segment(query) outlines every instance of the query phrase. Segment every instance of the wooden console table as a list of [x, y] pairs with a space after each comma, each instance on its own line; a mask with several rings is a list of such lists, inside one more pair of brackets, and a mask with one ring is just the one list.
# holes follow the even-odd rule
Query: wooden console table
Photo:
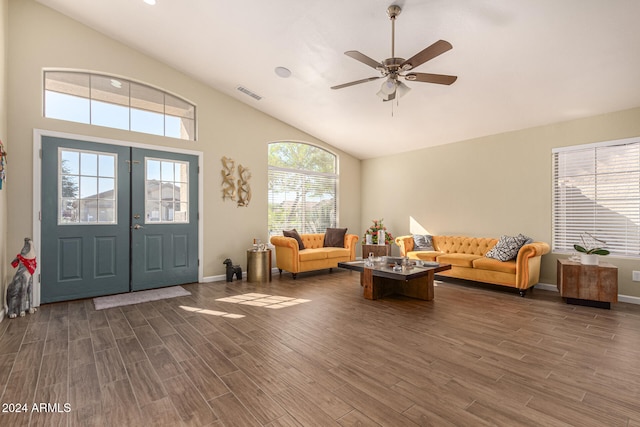
[[618, 301], [618, 270], [616, 266], [606, 263], [601, 263], [598, 265], [584, 265], [578, 262], [574, 262], [567, 259], [558, 259], [557, 264], [557, 280], [558, 288], [562, 297], [565, 298], [567, 303], [572, 304], [584, 305], [610, 309], [611, 303]]

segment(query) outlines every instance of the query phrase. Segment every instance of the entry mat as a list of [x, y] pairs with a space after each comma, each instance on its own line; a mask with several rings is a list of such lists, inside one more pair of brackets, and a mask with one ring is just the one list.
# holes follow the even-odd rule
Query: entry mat
[[100, 310], [116, 307], [136, 304], [153, 301], [183, 296], [191, 295], [191, 293], [180, 286], [172, 286], [163, 288], [140, 291], [108, 296], [93, 298], [95, 309]]

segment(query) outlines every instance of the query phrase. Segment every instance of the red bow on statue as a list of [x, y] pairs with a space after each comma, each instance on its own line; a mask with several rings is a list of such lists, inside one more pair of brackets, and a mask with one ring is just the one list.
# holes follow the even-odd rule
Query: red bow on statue
[[29, 259], [25, 258], [20, 254], [18, 254], [15, 259], [11, 264], [13, 268], [16, 268], [20, 262], [22, 263], [29, 272], [29, 273], [33, 275], [37, 267], [37, 263], [36, 258]]

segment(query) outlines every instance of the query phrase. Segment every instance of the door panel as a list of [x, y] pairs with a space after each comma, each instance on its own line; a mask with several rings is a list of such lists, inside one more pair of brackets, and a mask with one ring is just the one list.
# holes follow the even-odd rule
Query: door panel
[[131, 275], [131, 290], [147, 289], [178, 284], [198, 282], [198, 160], [196, 156], [132, 148], [132, 184]]
[[129, 291], [129, 199], [130, 177], [128, 171], [129, 147], [118, 146], [44, 136], [42, 140], [42, 172], [41, 299], [43, 303], [125, 292]]

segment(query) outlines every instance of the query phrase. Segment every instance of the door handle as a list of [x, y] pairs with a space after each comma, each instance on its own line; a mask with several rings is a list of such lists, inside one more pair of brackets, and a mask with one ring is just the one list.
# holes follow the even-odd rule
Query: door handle
[[140, 229], [145, 228], [139, 224], [136, 224], [131, 228], [136, 229]]

